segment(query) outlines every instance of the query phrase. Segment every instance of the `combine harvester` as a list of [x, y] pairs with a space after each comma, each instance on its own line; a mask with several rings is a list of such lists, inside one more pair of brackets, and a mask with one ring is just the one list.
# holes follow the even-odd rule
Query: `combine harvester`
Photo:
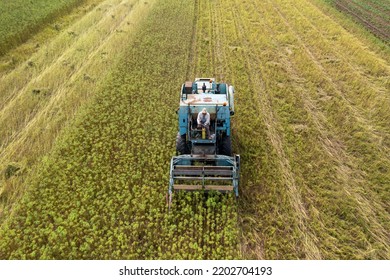
[[[231, 124], [230, 119], [234, 114], [234, 88], [225, 83], [216, 83], [214, 78], [196, 78], [194, 82], [186, 82], [182, 85], [180, 95], [180, 105], [178, 112], [179, 130], [176, 141], [176, 147], [177, 155], [171, 159], [169, 188], [168, 191], [168, 204], [171, 204], [174, 191], [179, 190], [193, 191], [198, 190], [228, 192], [233, 191], [238, 198], [238, 194], [240, 163], [240, 155], [232, 155], [231, 140]], [[208, 127], [198, 123], [198, 114], [202, 117], [208, 113], [210, 117], [210, 122]], [[204, 115], [202, 111], [206, 111]]]

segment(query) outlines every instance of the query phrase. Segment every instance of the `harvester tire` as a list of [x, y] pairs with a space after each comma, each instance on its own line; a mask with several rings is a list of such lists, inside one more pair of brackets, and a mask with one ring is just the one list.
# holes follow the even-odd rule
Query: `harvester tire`
[[228, 156], [232, 156], [231, 138], [227, 136], [226, 136], [222, 138], [219, 147], [219, 154]]
[[180, 133], [178, 132], [176, 140], [176, 151], [178, 155], [189, 154], [190, 152], [188, 146], [186, 142], [186, 135], [180, 135]]

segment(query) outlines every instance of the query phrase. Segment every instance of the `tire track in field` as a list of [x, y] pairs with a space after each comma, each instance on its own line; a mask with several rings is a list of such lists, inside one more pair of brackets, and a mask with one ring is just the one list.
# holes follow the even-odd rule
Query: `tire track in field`
[[214, 77], [219, 81], [224, 81], [224, 79], [228, 73], [227, 60], [225, 52], [223, 50], [223, 45], [226, 44], [226, 38], [221, 36], [221, 26], [223, 26], [221, 14], [220, 1], [214, 1], [212, 5], [211, 11], [212, 21], [212, 26], [214, 37], [213, 35], [214, 49], [213, 53], [214, 61]]
[[[387, 251], [390, 251], [388, 230], [378, 221], [377, 217], [387, 212], [374, 193], [371, 194], [370, 199], [360, 193], [359, 186], [362, 186], [366, 180], [363, 172], [359, 170], [353, 170], [350, 166], [356, 166], [354, 158], [349, 155], [345, 150], [342, 145], [335, 144], [343, 142], [334, 135], [338, 135], [323, 125], [328, 122], [325, 116], [318, 109], [309, 93], [302, 87], [301, 90], [302, 100], [304, 100], [305, 108], [313, 118], [313, 122], [321, 136], [321, 143], [324, 150], [328, 153], [331, 158], [337, 162], [336, 170], [337, 174], [336, 177], [340, 179], [342, 183], [342, 187], [347, 195], [353, 197], [356, 203], [359, 214], [367, 223], [371, 225], [369, 232], [375, 239], [379, 243], [383, 244]], [[342, 92], [333, 81], [332, 79], [298, 33], [296, 33], [286, 17], [274, 1], [272, 3], [288, 29], [295, 37], [304, 51], [313, 62], [321, 71], [324, 77], [333, 87], [338, 94], [342, 96]], [[289, 65], [293, 76], [298, 76], [294, 70], [294, 67], [288, 59], [285, 60], [286, 65]], [[365, 127], [370, 127], [361, 116], [355, 117], [358, 121], [363, 122]], [[356, 115], [356, 110], [353, 110], [352, 106], [344, 97], [343, 101], [348, 104], [348, 108]], [[386, 147], [381, 150], [386, 154]], [[332, 140], [329, 139], [328, 135], [332, 135]], [[295, 12], [300, 13], [297, 8]]]
[[225, 48], [230, 48], [227, 45], [228, 39], [225, 34], [224, 25], [228, 19], [227, 18], [226, 12], [222, 6], [221, 2], [218, 0], [216, 1], [212, 1], [210, 5], [211, 20], [212, 40], [213, 71], [213, 75], [219, 82], [228, 81], [225, 79], [234, 79], [234, 75], [231, 75], [230, 70], [232, 61], [228, 57]]
[[189, 52], [188, 57], [186, 75], [186, 79], [189, 80], [193, 80], [194, 73], [196, 73], [197, 69], [196, 59], [197, 55], [197, 46], [196, 42], [197, 36], [197, 24], [199, 20], [199, 4], [200, 6], [199, 0], [194, 0], [194, 15], [192, 32], [191, 37], [191, 43]]
[[[235, 84], [236, 73], [232, 72], [235, 62], [232, 56], [228, 56], [235, 47], [231, 47], [232, 40], [234, 40], [236, 46], [237, 43], [234, 38], [237, 38], [237, 28], [233, 18], [229, 15], [232, 13], [232, 9], [227, 9], [226, 4], [219, 0], [213, 2], [211, 9], [212, 19], [212, 29], [215, 37], [212, 38], [214, 42], [214, 75], [218, 81], [230, 81], [234, 86]], [[240, 241], [240, 253], [245, 259], [245, 252], [249, 252], [255, 256], [255, 259], [265, 259], [264, 246], [264, 240], [262, 240], [259, 234], [254, 234], [248, 232], [243, 228], [242, 224], [249, 220], [252, 225], [256, 224], [255, 220], [240, 209], [242, 207], [237, 207], [238, 215], [237, 223], [241, 224], [240, 229], [241, 234]], [[240, 195], [239, 204], [245, 203], [243, 199], [245, 196], [244, 183], [243, 179], [240, 183]], [[232, 138], [233, 146], [238, 137], [237, 134], [233, 131]], [[240, 95], [241, 94], [235, 95], [235, 103], [237, 104]], [[243, 164], [241, 167], [241, 174], [245, 173]], [[231, 129], [234, 131], [235, 122], [233, 120]], [[247, 239], [251, 239], [251, 244], [248, 244]], [[256, 231], [252, 227], [251, 231]], [[240, 87], [240, 91], [244, 90]], [[256, 243], [252, 241], [256, 239]]]
[[196, 46], [197, 44], [196, 60], [196, 64], [192, 78], [197, 77], [210, 77], [213, 72], [214, 63], [213, 58], [212, 28], [210, 5], [211, 5], [209, 1], [199, 1], [198, 9], [196, 12], [198, 16], [197, 27]]
[[[224, 24], [227, 16], [223, 6], [219, 0], [214, 2], [213, 0], [210, 8], [211, 16], [211, 26], [213, 35], [212, 39], [213, 43], [213, 71], [214, 69], [213, 77], [215, 77], [218, 82], [226, 82], [234, 84], [234, 76], [230, 72], [232, 60], [231, 62], [226, 51], [230, 49], [227, 47], [228, 39], [225, 32], [225, 28]], [[253, 251], [255, 254], [257, 259], [264, 259], [264, 254], [263, 243], [258, 234], [251, 237], [256, 240], [257, 248]], [[237, 219], [236, 223], [239, 228], [240, 220], [244, 213], [241, 214], [240, 207], [237, 207]], [[236, 133], [233, 132], [232, 137], [232, 145], [236, 140]], [[231, 124], [231, 130], [235, 131], [234, 120]], [[243, 232], [243, 228], [240, 228], [242, 235], [246, 236], [247, 232]], [[245, 249], [241, 248], [240, 251], [241, 257]], [[237, 102], [237, 94], [235, 97], [235, 102]], [[240, 247], [244, 246], [240, 242]], [[240, 238], [242, 241], [243, 237]], [[242, 188], [242, 181], [241, 186]]]
[[209, 63], [209, 67], [208, 76], [211, 77], [215, 77], [215, 65], [216, 67], [215, 58], [216, 56], [215, 51], [216, 31], [215, 29], [213, 13], [212, 14], [213, 7], [216, 3], [212, 1], [207, 1], [208, 4], [207, 8], [209, 16], [209, 21], [208, 25], [209, 29], [209, 58], [210, 56]]
[[[252, 84], [253, 82], [254, 93], [257, 92], [255, 99], [267, 127], [266, 133], [277, 155], [284, 184], [286, 186], [289, 199], [293, 208], [297, 214], [293, 216], [297, 221], [297, 225], [303, 242], [305, 258], [310, 259], [321, 259], [321, 254], [318, 247], [316, 245], [317, 239], [307, 226], [308, 218], [307, 211], [302, 200], [298, 186], [297, 186], [291, 166], [283, 148], [283, 141], [277, 128], [279, 126], [271, 105], [270, 101], [267, 97], [267, 88], [265, 84], [262, 69], [257, 70], [251, 65], [262, 65], [258, 58], [262, 56], [252, 48], [247, 38], [249, 38], [247, 31], [245, 30], [247, 27], [243, 25], [238, 12], [240, 3], [236, 2], [235, 3], [234, 13], [236, 25], [241, 37], [241, 41], [247, 53], [245, 55], [247, 69], [250, 69]], [[253, 50], [250, 53], [246, 50]], [[256, 75], [252, 73], [258, 73]]]

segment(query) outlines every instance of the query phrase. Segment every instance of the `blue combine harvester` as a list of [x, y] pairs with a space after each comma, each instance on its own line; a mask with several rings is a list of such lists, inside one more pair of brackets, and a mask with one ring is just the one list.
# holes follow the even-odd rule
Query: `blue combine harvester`
[[[180, 105], [178, 112], [179, 130], [176, 141], [176, 147], [177, 155], [171, 159], [169, 188], [168, 193], [169, 205], [172, 199], [172, 195], [175, 190], [203, 190], [207, 191], [214, 190], [222, 192], [228, 192], [232, 191], [238, 196], [239, 177], [240, 165], [240, 155], [232, 155], [231, 140], [231, 124], [230, 119], [234, 114], [234, 88], [225, 83], [216, 83], [214, 78], [196, 78], [194, 82], [186, 82], [182, 85], [180, 93]], [[208, 116], [209, 123], [203, 124], [204, 120], [203, 116]]]

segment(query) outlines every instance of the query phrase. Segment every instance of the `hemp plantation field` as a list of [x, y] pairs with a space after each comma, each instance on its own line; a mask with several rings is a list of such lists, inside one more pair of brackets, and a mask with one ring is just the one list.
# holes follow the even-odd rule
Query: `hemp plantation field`
[[[355, 22], [332, 2], [348, 3], [353, 1], [299, 0], [87, 0], [69, 8], [52, 7], [42, 0], [47, 10], [25, 8], [37, 18], [37, 25], [26, 35], [22, 29], [13, 31], [27, 37], [12, 42], [1, 36], [0, 49], [4, 47], [0, 62], [0, 259], [390, 259], [390, 46], [386, 38]], [[231, 194], [193, 192], [176, 194], [170, 212], [165, 199], [169, 181], [169, 162], [175, 151], [175, 141], [178, 129], [176, 110], [179, 105], [180, 84], [196, 77], [214, 77], [235, 86], [235, 114], [232, 120], [233, 152], [241, 155], [240, 194], [238, 200]], [[370, 13], [378, 14], [379, 28], [388, 35], [389, 19], [385, 15], [388, 8], [385, 0], [371, 2]], [[0, 6], [11, 20], [23, 14]]]

